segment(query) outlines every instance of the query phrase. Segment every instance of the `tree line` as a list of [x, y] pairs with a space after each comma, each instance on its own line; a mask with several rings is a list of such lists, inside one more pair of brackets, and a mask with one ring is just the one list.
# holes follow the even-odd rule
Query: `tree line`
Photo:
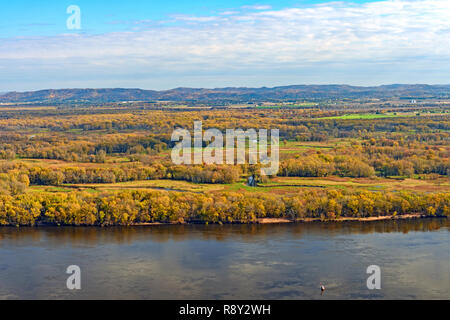
[[110, 226], [157, 222], [170, 223], [254, 223], [260, 218], [285, 218], [289, 219], [318, 218], [325, 220], [334, 220], [343, 217], [359, 217], [392, 216], [416, 213], [432, 216], [450, 216], [450, 197], [449, 193], [419, 194], [404, 192], [391, 193], [355, 192], [344, 192], [331, 189], [324, 191], [302, 191], [293, 196], [284, 196], [265, 194], [220, 193], [207, 195], [203, 194], [164, 192], [130, 191], [96, 194], [84, 192], [56, 193], [27, 193], [16, 196], [0, 195], [0, 225], [6, 226], [37, 225], [35, 224]]

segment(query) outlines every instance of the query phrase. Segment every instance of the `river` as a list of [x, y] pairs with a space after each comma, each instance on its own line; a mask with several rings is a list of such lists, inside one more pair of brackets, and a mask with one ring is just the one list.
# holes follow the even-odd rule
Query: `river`
[[[450, 219], [427, 219], [367, 222], [313, 223], [274, 225], [184, 225], [140, 227], [117, 227], [111, 228], [77, 227], [0, 228], [0, 299], [418, 299], [450, 299]], [[78, 265], [81, 270], [81, 290], [68, 290], [66, 285], [68, 265]], [[381, 289], [369, 290], [366, 283], [369, 276], [366, 271], [369, 265], [378, 265], [381, 271]], [[320, 283], [326, 287], [324, 294], [320, 292]]]

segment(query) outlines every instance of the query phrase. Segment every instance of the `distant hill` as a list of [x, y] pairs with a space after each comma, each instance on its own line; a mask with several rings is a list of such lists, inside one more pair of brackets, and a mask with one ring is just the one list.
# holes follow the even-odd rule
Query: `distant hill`
[[342, 85], [300, 85], [284, 86], [269, 88], [265, 87], [259, 88], [232, 87], [211, 89], [197, 88], [179, 88], [161, 91], [117, 88], [113, 89], [72, 89], [44, 90], [28, 92], [10, 92], [0, 96], [0, 103], [100, 103], [130, 101], [166, 101], [219, 102], [249, 102], [272, 101], [283, 101], [307, 99], [331, 99], [354, 98], [424, 98], [437, 97], [450, 98], [450, 85], [427, 85], [421, 84], [413, 85], [395, 84], [369, 87]]

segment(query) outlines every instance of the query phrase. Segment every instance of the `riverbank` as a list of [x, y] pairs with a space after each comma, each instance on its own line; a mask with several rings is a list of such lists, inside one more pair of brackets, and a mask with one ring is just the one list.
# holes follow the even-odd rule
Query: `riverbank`
[[[387, 216], [359, 217], [342, 217], [335, 219], [309, 218], [288, 219], [286, 218], [261, 218], [254, 220], [256, 221], [242, 222], [236, 221], [228, 223], [220, 222], [196, 221], [186, 221], [164, 222], [144, 222], [128, 224], [89, 225], [83, 224], [76, 225], [68, 224], [62, 224], [43, 222], [39, 222], [34, 225], [15, 225], [15, 227], [27, 226], [36, 227], [57, 227], [64, 226], [87, 227], [105, 227], [128, 226], [140, 226], [144, 227], [159, 226], [182, 225], [206, 225], [210, 224], [215, 225], [219, 224], [222, 225], [238, 224], [242, 225], [263, 224], [286, 224], [324, 222], [330, 223], [353, 222], [367, 222], [382, 221], [423, 219], [440, 218], [450, 218], [445, 216], [432, 216], [421, 214], [403, 214], [405, 215]], [[0, 227], [14, 227], [14, 225], [0, 225]]]
[[[387, 216], [365, 217], [342, 217], [335, 219], [307, 218], [292, 219], [280, 218], [260, 218], [253, 222], [245, 222], [241, 223], [237, 222], [233, 222], [233, 224], [279, 224], [300, 223], [323, 222], [328, 222], [335, 223], [352, 221], [363, 222], [367, 222], [389, 220], [400, 220], [415, 219], [434, 218], [426, 215], [416, 214], [405, 214], [407, 215]], [[134, 226], [156, 226], [160, 225], [199, 224], [215, 224], [217, 223], [209, 222], [196, 221], [194, 222], [183, 222], [163, 223], [159, 222], [143, 223], [138, 223], [132, 225]], [[435, 217], [438, 218], [449, 218], [447, 217]]]

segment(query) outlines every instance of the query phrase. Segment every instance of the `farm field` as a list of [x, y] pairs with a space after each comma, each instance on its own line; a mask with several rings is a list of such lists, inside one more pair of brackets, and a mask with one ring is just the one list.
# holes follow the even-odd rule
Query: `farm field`
[[407, 117], [413, 117], [417, 116], [416, 114], [412, 113], [406, 113], [396, 112], [394, 113], [379, 113], [381, 114], [373, 113], [351, 114], [346, 114], [339, 116], [318, 118], [321, 120], [331, 120], [335, 119], [344, 120], [356, 120], [360, 119], [362, 120], [379, 119], [386, 118]]

